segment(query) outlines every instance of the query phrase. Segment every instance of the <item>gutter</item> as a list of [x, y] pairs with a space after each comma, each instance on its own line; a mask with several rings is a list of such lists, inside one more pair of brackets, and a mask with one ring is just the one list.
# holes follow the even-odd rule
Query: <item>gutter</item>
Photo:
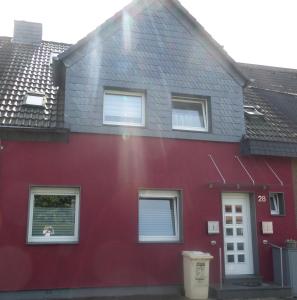
[[25, 141], [48, 142], [68, 142], [69, 139], [70, 129], [66, 128], [42, 128], [26, 127], [8, 126], [6, 127], [0, 126], [0, 140], [19, 141]]
[[269, 141], [269, 140], [254, 139], [244, 136], [240, 142], [240, 151], [242, 155], [253, 155], [268, 156], [272, 156], [292, 158], [297, 158], [297, 142], [285, 142], [273, 140]]

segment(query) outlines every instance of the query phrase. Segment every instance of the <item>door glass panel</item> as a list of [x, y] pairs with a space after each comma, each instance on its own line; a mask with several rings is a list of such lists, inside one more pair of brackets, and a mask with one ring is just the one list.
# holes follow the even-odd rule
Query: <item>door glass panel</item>
[[232, 216], [226, 216], [225, 219], [226, 224], [232, 224], [233, 223], [232, 220]]
[[226, 228], [226, 235], [229, 236], [233, 236], [233, 228]]
[[243, 251], [244, 249], [244, 243], [237, 243], [237, 250], [239, 251]]
[[245, 256], [243, 254], [239, 254], [241, 255], [238, 255], [238, 262], [242, 262], [241, 263], [245, 262]]
[[234, 249], [234, 244], [232, 243], [227, 243], [227, 251], [233, 251]]
[[233, 263], [234, 261], [234, 255], [227, 255], [227, 259], [228, 263]]
[[232, 206], [230, 205], [225, 205], [225, 212], [227, 213], [231, 213], [232, 211]]
[[235, 208], [236, 213], [242, 213], [242, 206], [240, 205], [236, 205]]
[[237, 236], [243, 236], [243, 228], [236, 228], [236, 232]]
[[236, 216], [236, 224], [242, 224], [243, 223], [242, 218], [242, 216]]

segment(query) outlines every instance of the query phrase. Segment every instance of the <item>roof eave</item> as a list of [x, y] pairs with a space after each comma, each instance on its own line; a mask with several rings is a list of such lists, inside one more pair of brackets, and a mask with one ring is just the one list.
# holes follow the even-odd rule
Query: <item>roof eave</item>
[[70, 133], [70, 130], [67, 128], [48, 128], [32, 127], [10, 126], [0, 126], [0, 139], [4, 140], [15, 141], [25, 141], [48, 142], [68, 142]]
[[253, 138], [245, 136], [241, 139], [240, 146], [240, 150], [242, 155], [250, 155], [269, 156], [284, 157], [293, 158], [297, 158], [297, 143], [291, 142], [293, 143], [276, 141], [270, 141]]

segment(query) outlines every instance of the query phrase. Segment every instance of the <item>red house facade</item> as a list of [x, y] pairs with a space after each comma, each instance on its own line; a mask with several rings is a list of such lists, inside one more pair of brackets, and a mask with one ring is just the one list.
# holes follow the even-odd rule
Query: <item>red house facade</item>
[[[271, 98], [259, 94], [255, 86], [248, 85], [248, 75], [244, 66], [236, 64], [177, 1], [151, 1], [134, 2], [75, 45], [41, 41], [41, 24], [22, 22], [15, 22], [14, 38], [0, 38], [0, 120], [1, 124], [0, 179], [0, 288], [3, 297], [18, 294], [25, 298], [34, 295], [117, 295], [179, 292], [182, 284], [182, 250], [197, 250], [207, 252], [214, 256], [210, 270], [210, 281], [212, 285], [234, 278], [251, 278], [268, 282], [273, 282], [272, 244], [283, 246], [286, 239], [296, 239], [296, 221], [292, 164], [292, 158], [296, 156], [297, 142], [290, 136], [287, 141], [277, 139], [276, 135], [265, 141], [256, 138], [255, 132], [265, 131], [273, 122], [273, 115], [264, 115], [270, 108], [255, 101]], [[290, 127], [293, 136], [294, 126], [288, 123]]]

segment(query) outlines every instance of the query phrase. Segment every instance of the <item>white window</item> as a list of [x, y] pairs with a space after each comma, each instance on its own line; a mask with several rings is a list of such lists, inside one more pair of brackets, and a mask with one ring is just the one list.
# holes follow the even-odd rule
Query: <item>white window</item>
[[186, 97], [173, 97], [172, 102], [172, 128], [174, 129], [196, 131], [208, 131], [208, 119], [207, 104], [207, 100], [203, 99]]
[[139, 192], [139, 241], [149, 242], [178, 241], [180, 240], [180, 216], [179, 207], [180, 195], [178, 191], [145, 190]]
[[79, 209], [80, 192], [79, 188], [62, 188], [40, 187], [32, 187], [30, 191], [29, 217], [28, 228], [28, 242], [33, 243], [59, 243], [78, 242], [78, 237]]
[[138, 93], [127, 92], [119, 91], [105, 91], [104, 95], [103, 114], [103, 124], [116, 125], [141, 126], [145, 126], [145, 121], [144, 94]]
[[28, 93], [25, 97], [24, 105], [39, 106], [43, 106], [44, 104], [44, 95], [42, 94]]
[[269, 194], [270, 206], [271, 215], [284, 215], [284, 194], [282, 193], [274, 193], [274, 192]]

